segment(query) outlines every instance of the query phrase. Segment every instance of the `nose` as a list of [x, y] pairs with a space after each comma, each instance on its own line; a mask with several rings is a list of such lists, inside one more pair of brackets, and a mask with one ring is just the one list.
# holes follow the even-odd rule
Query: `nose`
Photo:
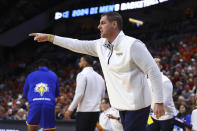
[[99, 30], [101, 27], [99, 23], [98, 28]]

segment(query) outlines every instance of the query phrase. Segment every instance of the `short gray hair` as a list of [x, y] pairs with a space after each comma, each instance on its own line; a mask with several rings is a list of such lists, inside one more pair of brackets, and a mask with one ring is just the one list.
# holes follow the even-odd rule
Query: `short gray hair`
[[118, 26], [119, 30], [122, 30], [123, 26], [123, 21], [122, 17], [119, 13], [115, 12], [109, 12], [102, 14], [101, 17], [106, 16], [107, 16], [107, 19], [111, 22], [116, 21]]

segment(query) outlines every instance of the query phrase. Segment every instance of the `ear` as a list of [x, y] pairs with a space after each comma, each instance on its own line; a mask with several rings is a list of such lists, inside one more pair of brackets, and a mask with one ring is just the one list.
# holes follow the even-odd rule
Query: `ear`
[[112, 24], [113, 28], [116, 28], [118, 26], [117, 21], [113, 21]]
[[160, 65], [160, 69], [163, 69], [163, 67], [164, 66]]
[[89, 66], [89, 65], [87, 61], [85, 61], [85, 66]]

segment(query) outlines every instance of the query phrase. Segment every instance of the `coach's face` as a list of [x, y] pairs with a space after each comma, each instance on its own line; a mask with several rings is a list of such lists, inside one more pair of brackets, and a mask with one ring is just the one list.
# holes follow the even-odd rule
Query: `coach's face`
[[111, 34], [114, 30], [114, 27], [113, 22], [110, 22], [107, 17], [108, 16], [103, 16], [102, 18], [101, 16], [100, 22], [98, 26], [98, 28], [100, 31], [100, 36], [104, 38], [109, 38]]

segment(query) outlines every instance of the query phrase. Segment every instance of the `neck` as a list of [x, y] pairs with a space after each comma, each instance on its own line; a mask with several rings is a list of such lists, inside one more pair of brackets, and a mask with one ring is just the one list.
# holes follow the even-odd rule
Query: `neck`
[[109, 107], [104, 110], [105, 111], [106, 111], [111, 107]]
[[85, 66], [84, 65], [83, 69], [87, 67], [92, 67], [89, 65]]
[[116, 30], [112, 32], [109, 38], [106, 39], [110, 42], [108, 43], [112, 43], [116, 38], [120, 32], [120, 30]]

